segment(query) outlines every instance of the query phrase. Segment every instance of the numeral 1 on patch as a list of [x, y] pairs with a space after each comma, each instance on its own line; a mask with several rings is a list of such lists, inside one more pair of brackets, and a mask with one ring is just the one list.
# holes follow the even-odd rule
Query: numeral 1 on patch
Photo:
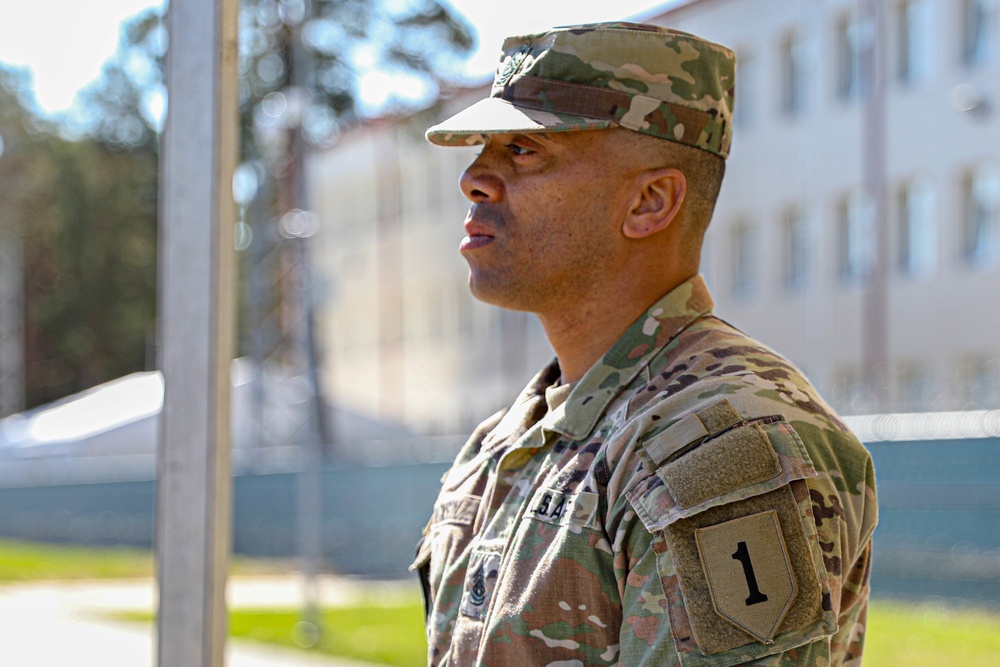
[[760, 591], [758, 585], [748, 549], [745, 541], [739, 541], [737, 550], [732, 555], [732, 559], [740, 561], [743, 567], [743, 570], [749, 592], [749, 596], [745, 600], [745, 605], [750, 606], [768, 601], [768, 596]]

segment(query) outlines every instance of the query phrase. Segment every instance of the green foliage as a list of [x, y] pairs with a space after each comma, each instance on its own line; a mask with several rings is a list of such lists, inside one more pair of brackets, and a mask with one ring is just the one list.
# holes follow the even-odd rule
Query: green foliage
[[147, 152], [115, 153], [103, 145], [88, 141], [76, 143], [53, 140], [48, 153], [53, 166], [55, 196], [46, 223], [25, 227], [26, 327], [28, 344], [27, 389], [31, 404], [43, 403], [147, 367], [146, 351], [154, 336], [156, 281], [157, 274], [156, 247], [157, 168], [155, 156]]
[[0, 69], [0, 135], [4, 136], [5, 154], [0, 161], [0, 199], [5, 204], [1, 233], [21, 238], [23, 245], [24, 279], [25, 391], [28, 408], [145, 368], [147, 345], [152, 341], [155, 316], [156, 260], [157, 158], [151, 151], [116, 152], [97, 140], [67, 141], [31, 112], [26, 80], [22, 75]]
[[[25, 270], [25, 395], [29, 408], [152, 366], [155, 336], [158, 134], [165, 99], [164, 66], [168, 40], [162, 8], [137, 15], [123, 27], [118, 50], [103, 68], [101, 78], [82, 94], [80, 107], [67, 127], [83, 137], [72, 142], [31, 111], [27, 74], [0, 70], [0, 135], [5, 143], [0, 162], [0, 199], [4, 207], [0, 233], [23, 237]], [[292, 154], [301, 162], [302, 144], [325, 144], [358, 119], [357, 84], [364, 71], [387, 69], [421, 80], [432, 96], [450, 63], [472, 46], [471, 30], [438, 0], [417, 0], [401, 3], [383, 0], [244, 0], [240, 15], [240, 110], [243, 123], [243, 160], [268, 159], [268, 173], [279, 182], [248, 215], [256, 226], [254, 257], [270, 256], [281, 239], [264, 231], [275, 211], [305, 206], [292, 194], [302, 190]], [[247, 313], [246, 320], [277, 331], [287, 329], [264, 321], [283, 311], [286, 284], [259, 279], [274, 292], [264, 306]], [[282, 101], [281, 114], [263, 103], [268, 96]], [[264, 269], [254, 264], [246, 273], [257, 277]]]
[[[442, 80], [474, 45], [470, 27], [438, 0], [418, 0], [402, 3], [379, 0], [242, 0], [239, 14], [240, 88], [239, 104], [243, 131], [242, 153], [245, 161], [263, 156], [262, 135], [288, 129], [298, 119], [305, 141], [315, 145], [325, 144], [337, 136], [344, 127], [359, 121], [358, 82], [365, 73], [379, 70], [419, 81], [433, 98]], [[155, 150], [159, 105], [165, 95], [164, 70], [168, 38], [163, 7], [139, 14], [124, 25], [118, 51], [104, 66], [100, 80], [83, 94], [85, 117], [78, 119], [100, 141], [129, 149]], [[396, 112], [407, 106], [396, 98], [381, 112]], [[271, 94], [282, 95], [280, 104], [272, 97], [270, 108], [264, 101]]]
[[107, 146], [132, 152], [145, 152], [155, 156], [158, 149], [159, 113], [166, 96], [164, 77], [167, 37], [161, 8], [146, 11], [127, 21], [122, 27], [118, 50], [103, 66], [101, 76], [96, 83], [84, 90], [81, 97], [83, 111], [74, 122], [86, 129], [87, 134]]

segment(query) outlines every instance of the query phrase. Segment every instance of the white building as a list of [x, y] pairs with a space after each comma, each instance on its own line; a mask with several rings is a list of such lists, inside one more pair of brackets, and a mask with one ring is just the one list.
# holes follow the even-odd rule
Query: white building
[[[647, 20], [695, 33], [735, 48], [739, 59], [735, 136], [722, 195], [706, 242], [703, 270], [716, 298], [718, 314], [790, 357], [843, 413], [1000, 408], [1000, 77], [1000, 0], [885, 0], [884, 5], [884, 130], [874, 142], [865, 133], [871, 79], [865, 68], [877, 33], [858, 0], [693, 0]], [[489, 93], [486, 86], [461, 92], [420, 114], [366, 125], [311, 161], [313, 204], [323, 220], [315, 251], [319, 268], [334, 287], [321, 315], [328, 365], [325, 379], [336, 402], [427, 432], [460, 432], [509, 402], [552, 353], [533, 317], [480, 305], [467, 294], [465, 264], [457, 251], [466, 204], [456, 184], [474, 149], [441, 149], [423, 142], [424, 128]], [[874, 207], [865, 155], [881, 146], [885, 153], [885, 308], [865, 311], [865, 299], [876, 262]], [[864, 390], [866, 351], [866, 332], [880, 323], [884, 330], [886, 402], [876, 407]]]

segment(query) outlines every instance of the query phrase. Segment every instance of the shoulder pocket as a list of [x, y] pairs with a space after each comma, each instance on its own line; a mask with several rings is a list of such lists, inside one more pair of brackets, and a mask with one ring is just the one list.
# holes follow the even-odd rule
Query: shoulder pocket
[[628, 492], [628, 499], [649, 531], [663, 534], [669, 549], [658, 556], [657, 565], [665, 593], [681, 597], [684, 603], [667, 611], [682, 667], [723, 667], [742, 663], [806, 644], [837, 632], [836, 616], [830, 609], [830, 592], [804, 480], [817, 474], [795, 430], [779, 415], [742, 420], [725, 400], [715, 406], [703, 430], [681, 420], [643, 444], [647, 468], [652, 461], [652, 473]]

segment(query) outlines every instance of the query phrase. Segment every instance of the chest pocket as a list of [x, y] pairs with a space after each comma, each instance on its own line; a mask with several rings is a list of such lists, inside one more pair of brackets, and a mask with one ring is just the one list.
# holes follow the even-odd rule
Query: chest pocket
[[[662, 533], [670, 549], [658, 557], [657, 564], [664, 591], [678, 591], [685, 604], [667, 610], [682, 667], [722, 667], [739, 664], [803, 645], [837, 632], [836, 614], [830, 609], [830, 586], [816, 534], [805, 478], [817, 476], [811, 460], [793, 428], [779, 415], [744, 420], [725, 399], [672, 425], [641, 444], [643, 460], [651, 473], [626, 494], [648, 531]], [[691, 632], [677, 631], [688, 626]]]
[[444, 573], [461, 559], [463, 553], [471, 539], [473, 523], [481, 501], [481, 496], [462, 494], [443, 495], [435, 504], [431, 518], [425, 527], [423, 536], [418, 545], [415, 559], [409, 570], [418, 572], [423, 590], [426, 614], [430, 612], [432, 592], [438, 589], [442, 582]]

